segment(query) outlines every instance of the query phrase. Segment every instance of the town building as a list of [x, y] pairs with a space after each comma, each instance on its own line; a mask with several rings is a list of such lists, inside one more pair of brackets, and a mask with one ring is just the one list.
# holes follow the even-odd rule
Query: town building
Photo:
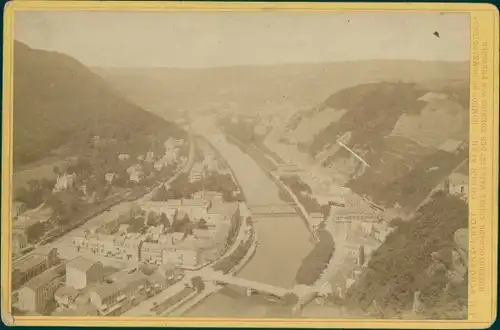
[[148, 280], [155, 289], [160, 291], [179, 281], [184, 277], [184, 273], [180, 269], [180, 268], [174, 265], [166, 263], [162, 265], [148, 277]]
[[99, 262], [95, 262], [82, 257], [78, 257], [73, 259], [66, 264], [66, 286], [72, 287], [76, 289], [82, 289], [89, 285], [89, 284], [101, 281], [103, 277], [103, 265]]
[[63, 283], [63, 278], [62, 274], [54, 270], [50, 270], [44, 272], [25, 283], [19, 291], [19, 308], [24, 311], [29, 311], [38, 312], [43, 314], [46, 308], [48, 302], [54, 298], [54, 293], [59, 286]]
[[125, 161], [130, 159], [130, 155], [128, 154], [120, 154], [119, 153], [118, 158], [121, 161]]
[[115, 173], [110, 172], [105, 174], [105, 180], [107, 183], [108, 184], [112, 184], [115, 179], [116, 179], [118, 175]]
[[57, 256], [57, 249], [50, 249], [38, 248], [37, 250], [25, 257], [18, 260], [14, 261], [12, 274], [13, 288], [15, 289], [21, 286], [21, 285], [59, 263], [59, 260]]
[[56, 302], [60, 308], [70, 308], [74, 309], [78, 308], [76, 301], [77, 297], [80, 295], [80, 291], [76, 289], [73, 287], [63, 285], [58, 288], [54, 293], [54, 298]]
[[469, 178], [468, 174], [457, 171], [451, 174], [448, 178], [445, 183], [445, 187], [449, 193], [449, 194], [457, 196], [467, 201], [469, 193]]
[[160, 265], [164, 263], [163, 260], [163, 251], [168, 248], [166, 245], [158, 243], [150, 242], [145, 242], [142, 244], [141, 251], [141, 261], [146, 262], [153, 264]]
[[348, 257], [355, 259], [358, 263], [361, 266], [365, 265], [370, 258], [373, 252], [382, 244], [371, 236], [363, 236], [363, 234], [358, 231], [353, 231], [345, 236], [345, 239], [343, 245], [347, 253]]
[[126, 170], [129, 175], [129, 180], [137, 183], [143, 180], [144, 176], [144, 173], [141, 165], [137, 164], [132, 166], [131, 166]]
[[350, 231], [358, 228], [362, 228], [365, 234], [369, 235], [373, 232], [373, 228], [382, 221], [382, 219], [378, 211], [372, 208], [365, 203], [359, 201], [356, 205], [349, 204], [344, 207], [331, 206], [329, 220], [334, 222], [334, 235], [341, 235], [341, 236]]
[[27, 243], [35, 241], [43, 235], [45, 230], [45, 225], [48, 223], [52, 216], [53, 212], [52, 208], [48, 207], [42, 203], [39, 207], [29, 210], [18, 216], [16, 221], [13, 222], [12, 226], [14, 245], [25, 246], [25, 240]]
[[147, 276], [139, 271], [138, 271], [122, 276], [114, 282], [110, 283], [103, 283], [95, 287], [90, 293], [90, 301], [97, 309], [102, 316], [112, 316], [119, 315], [131, 307], [132, 301], [137, 299], [139, 295], [144, 295], [146, 292], [152, 290]]
[[205, 155], [203, 162], [203, 165], [207, 171], [212, 172], [213, 172], [217, 171], [218, 167], [218, 163], [216, 155], [212, 152], [206, 152]]
[[194, 164], [190, 172], [189, 180], [190, 182], [194, 182], [202, 180], [204, 177], [204, 168], [203, 164], [198, 162]]
[[66, 173], [62, 173], [64, 174], [58, 176], [57, 179], [56, 183], [53, 189], [54, 192], [58, 192], [63, 191], [74, 188], [74, 186], [76, 179], [76, 174], [74, 173], [70, 174]]
[[182, 139], [176, 139], [170, 138], [164, 142], [164, 146], [166, 150], [169, 150], [181, 147], [184, 145], [184, 140]]
[[144, 161], [149, 163], [153, 163], [155, 159], [154, 158], [154, 152], [151, 151], [147, 152], [147, 153]]
[[208, 216], [207, 211], [210, 205], [209, 201], [202, 199], [184, 199], [180, 200], [172, 199], [165, 202], [157, 201], [148, 201], [141, 204], [140, 206], [146, 220], [150, 212], [153, 212], [157, 215], [165, 214], [168, 219], [172, 222], [176, 215], [180, 213], [187, 214], [190, 220], [196, 221], [202, 219], [207, 219]]
[[130, 260], [137, 261], [137, 262], [141, 261], [141, 251], [142, 245], [145, 240], [145, 236], [138, 234], [126, 234], [128, 235], [117, 237], [115, 240], [115, 257], [125, 260], [129, 261]]
[[240, 212], [239, 207], [239, 203], [235, 202], [230, 203], [213, 203], [211, 207], [208, 211], [208, 215], [207, 224], [211, 225], [215, 225], [218, 223], [225, 222], [230, 223], [235, 225], [239, 222]]

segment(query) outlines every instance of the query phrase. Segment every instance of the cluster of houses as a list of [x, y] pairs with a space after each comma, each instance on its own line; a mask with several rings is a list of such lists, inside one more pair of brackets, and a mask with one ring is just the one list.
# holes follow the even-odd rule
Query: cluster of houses
[[[344, 259], [342, 265], [329, 281], [327, 285], [333, 293], [342, 298], [350, 287], [360, 275], [363, 267], [367, 265], [371, 255], [385, 240], [394, 229], [387, 224], [383, 211], [368, 205], [363, 199], [350, 194], [349, 197], [344, 199], [345, 207], [332, 206], [328, 220], [333, 222], [334, 236], [338, 252], [343, 253]], [[443, 190], [452, 195], [458, 196], [465, 201], [468, 201], [468, 166], [465, 164], [447, 177], [442, 186]], [[466, 235], [466, 229], [456, 233], [455, 240], [462, 242], [466, 241], [461, 237]], [[456, 249], [463, 254], [466, 261], [466, 248]]]
[[220, 161], [218, 157], [212, 149], [211, 151], [211, 147], [205, 147], [205, 150], [203, 150], [204, 157], [203, 161], [199, 162], [195, 162], [192, 167], [189, 176], [189, 181], [194, 182], [202, 180], [207, 172], [210, 173], [217, 172], [221, 174], [229, 174], [231, 173], [224, 161]]
[[[99, 262], [79, 256], [65, 263], [60, 263], [58, 267], [51, 268], [34, 277], [24, 284], [16, 293], [17, 299], [14, 306], [25, 312], [36, 313], [45, 315], [49, 312], [56, 316], [96, 316], [101, 315], [105, 316], [118, 315], [182, 279], [184, 274], [180, 269], [171, 265], [165, 265], [158, 268], [148, 275], [141, 270], [136, 268], [118, 271], [114, 270], [110, 271]], [[52, 305], [51, 311], [46, 310]]]
[[[144, 262], [157, 265], [170, 264], [182, 267], [198, 267], [208, 262], [214, 261], [224, 253], [227, 247], [229, 239], [238, 230], [240, 221], [239, 203], [224, 203], [218, 194], [212, 193], [211, 200], [201, 198], [199, 193], [195, 199], [171, 200], [163, 202], [148, 201], [140, 205], [141, 211], [136, 221], [147, 221], [151, 212], [156, 216], [163, 216], [169, 224], [159, 224], [155, 226], [148, 226], [144, 233], [137, 233], [129, 232], [129, 224], [121, 223], [117, 220], [104, 224], [106, 231], [86, 232], [72, 237], [72, 243], [79, 251], [107, 257], [136, 262]], [[192, 233], [188, 235], [184, 232], [174, 232], [167, 230], [173, 226], [175, 221], [183, 221], [186, 217], [194, 224], [202, 222], [203, 228], [193, 226]]]
[[[46, 205], [42, 204], [37, 208], [25, 211], [22, 207], [22, 203], [17, 202], [13, 202], [13, 251], [16, 255], [29, 246], [30, 237], [39, 237], [43, 233], [45, 225], [52, 216], [53, 210]], [[179, 159], [183, 163], [187, 161], [186, 157], [179, 157], [180, 149], [186, 142], [182, 139], [176, 139], [170, 138], [164, 143], [165, 149], [165, 153], [163, 157], [159, 159], [155, 159], [153, 152], [148, 152], [145, 156], [141, 155], [138, 159], [147, 162], [154, 162], [154, 166], [157, 171], [168, 165], [177, 164]], [[86, 201], [91, 202], [95, 200], [96, 192], [89, 194], [85, 184], [77, 186], [77, 173], [71, 173], [63, 172], [57, 175], [56, 182], [52, 190], [55, 193], [77, 189], [82, 192]], [[144, 173], [142, 164], [135, 164], [126, 169], [130, 181], [138, 183], [144, 179]], [[115, 173], [106, 173], [104, 179], [107, 184], [112, 184], [119, 174]], [[130, 160], [130, 155], [126, 154], [118, 154], [118, 160], [124, 162]], [[95, 136], [94, 141], [100, 141], [98, 136]]]
[[[185, 142], [183, 139], [176, 139], [170, 138], [164, 143], [165, 153], [160, 157], [155, 156], [154, 152], [150, 151], [143, 155], [138, 156], [137, 160], [141, 162], [152, 164], [156, 171], [161, 171], [165, 167], [179, 163], [184, 164], [187, 160], [187, 156], [180, 156], [180, 149], [184, 146]], [[142, 181], [145, 177], [143, 167], [140, 163], [129, 166], [126, 170], [130, 181], [138, 183]], [[120, 154], [117, 158], [121, 161], [127, 161], [130, 159], [130, 155], [126, 154]]]
[[[171, 200], [164, 202], [146, 202], [140, 206], [140, 219], [148, 218], [148, 214], [163, 215], [172, 225], [174, 221], [187, 217], [193, 222], [204, 220], [204, 229], [194, 228], [189, 236], [181, 232], [169, 232], [164, 225], [150, 226], [142, 233], [127, 232], [129, 225], [115, 221], [103, 224], [108, 234], [86, 231], [72, 237], [72, 243], [81, 255], [68, 262], [64, 263], [58, 258], [56, 249], [45, 250], [41, 248], [14, 263], [13, 280], [15, 295], [15, 306], [22, 311], [42, 314], [46, 315], [48, 306], [55, 301], [57, 308], [53, 315], [118, 315], [155, 293], [182, 279], [184, 268], [190, 269], [200, 267], [221, 257], [226, 251], [231, 237], [235, 236], [246, 207], [237, 203], [224, 203], [218, 193], [210, 193], [199, 192], [195, 199], [183, 200]], [[152, 274], [146, 275], [141, 271], [122, 271], [112, 274], [92, 255], [129, 261], [135, 265], [148, 263], [159, 267]], [[111, 230], [111, 223], [117, 230]]]
[[335, 253], [342, 259], [342, 265], [336, 269], [330, 278], [325, 284], [324, 291], [325, 295], [332, 293], [341, 298], [343, 298], [350, 287], [361, 274], [362, 268], [366, 266], [372, 254], [385, 240], [388, 235], [392, 232], [393, 228], [389, 227], [382, 211], [368, 204], [363, 198], [353, 194], [343, 195], [342, 205], [332, 205], [328, 219], [330, 230], [334, 238], [336, 248]]

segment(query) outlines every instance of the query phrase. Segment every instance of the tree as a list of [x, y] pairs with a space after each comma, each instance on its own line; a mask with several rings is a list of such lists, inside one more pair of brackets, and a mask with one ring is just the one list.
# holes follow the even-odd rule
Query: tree
[[294, 293], [292, 292], [288, 292], [290, 293], [286, 293], [283, 297], [283, 304], [286, 306], [294, 306], [299, 300], [298, 296]]
[[158, 220], [158, 224], [164, 226], [164, 228], [169, 228], [171, 226], [170, 222], [167, 217], [165, 213], [161, 213], [161, 214]]
[[158, 218], [157, 214], [153, 211], [151, 211], [147, 216], [147, 220], [146, 224], [148, 227], [153, 226], [155, 226], [157, 223]]
[[191, 278], [191, 282], [192, 286], [196, 289], [196, 291], [200, 292], [204, 290], [205, 288], [205, 284], [203, 280], [200, 276], [195, 276]]
[[197, 228], [202, 229], [206, 229], [208, 228], [207, 223], [208, 222], [204, 219], [202, 218], [198, 220], [197, 224]]
[[139, 205], [135, 204], [133, 204], [130, 210], [130, 214], [132, 218], [134, 218], [140, 215], [142, 211], [141, 207]]
[[161, 185], [161, 187], [157, 188], [154, 193], [152, 197], [152, 200], [155, 201], [166, 201], [167, 199], [167, 190], [165, 186], [166, 185]]

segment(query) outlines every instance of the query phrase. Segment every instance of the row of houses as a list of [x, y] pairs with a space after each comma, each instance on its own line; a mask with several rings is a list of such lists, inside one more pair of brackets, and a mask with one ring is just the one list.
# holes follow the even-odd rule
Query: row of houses
[[164, 264], [173, 264], [178, 266], [195, 267], [201, 264], [215, 260], [226, 250], [230, 237], [234, 236], [239, 227], [240, 220], [239, 203], [214, 203], [207, 213], [208, 206], [204, 200], [198, 201], [191, 200], [187, 203], [178, 200], [166, 202], [149, 202], [142, 205], [142, 210], [146, 215], [154, 211], [156, 215], [164, 214], [172, 221], [181, 214], [187, 215], [191, 221], [206, 219], [207, 225], [205, 229], [193, 229], [191, 235], [182, 232], [168, 232], [163, 225], [149, 227], [145, 234], [133, 233], [128, 233], [120, 229], [115, 234], [104, 234], [84, 232], [72, 237], [72, 243], [78, 250], [112, 258], [142, 262], [159, 265]]
[[81, 257], [77, 257], [67, 263], [38, 275], [25, 284], [18, 292], [18, 298], [17, 307], [23, 311], [46, 313], [47, 306], [54, 301], [58, 307], [55, 315], [78, 315], [82, 316], [109, 315], [116, 315], [128, 308], [139, 299], [143, 300], [150, 296], [152, 290], [160, 291], [177, 282], [183, 278], [183, 272], [172, 265], [166, 265], [157, 269], [148, 275], [137, 269], [125, 270], [114, 273], [108, 274], [106, 269], [101, 263]]
[[60, 261], [57, 255], [57, 249], [54, 248], [50, 249], [41, 247], [25, 257], [18, 259], [13, 262], [12, 279], [13, 290], [18, 288], [35, 277], [41, 274], [47, 270], [59, 264]]

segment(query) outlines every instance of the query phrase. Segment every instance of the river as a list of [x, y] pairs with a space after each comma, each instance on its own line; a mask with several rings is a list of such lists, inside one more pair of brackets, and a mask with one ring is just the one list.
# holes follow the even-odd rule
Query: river
[[[259, 218], [254, 224], [259, 244], [254, 256], [238, 275], [244, 278], [286, 288], [291, 288], [302, 260], [312, 248], [309, 233], [302, 219], [298, 215], [290, 218]], [[279, 198], [279, 189], [259, 166], [255, 163], [251, 157], [226, 140], [224, 135], [208, 119], [198, 120], [198, 125], [194, 125], [196, 132], [208, 139], [218, 150], [231, 168], [245, 195], [248, 205], [271, 205], [286, 204]], [[247, 297], [237, 290], [226, 287], [203, 301], [184, 315], [190, 317], [262, 317], [268, 315], [272, 309], [272, 304], [259, 297]]]

